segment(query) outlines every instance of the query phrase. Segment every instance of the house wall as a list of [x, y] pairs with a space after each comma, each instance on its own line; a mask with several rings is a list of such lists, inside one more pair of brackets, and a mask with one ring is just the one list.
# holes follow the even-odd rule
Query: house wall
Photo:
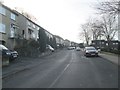
[[[10, 49], [14, 49], [14, 47], [16, 43], [14, 40], [14, 38], [10, 38], [11, 32], [11, 24], [18, 25], [17, 21], [17, 17], [16, 13], [12, 12], [11, 10], [6, 7], [2, 5], [2, 6], [5, 10], [5, 15], [1, 14], [0, 15], [1, 18], [0, 18], [2, 22], [1, 23], [5, 25], [5, 33], [1, 33], [0, 31], [0, 34], [2, 37], [0, 41], [2, 42], [2, 41], [6, 42], [3, 44], [8, 47]], [[15, 20], [12, 20], [11, 17], [11, 13], [15, 14]], [[16, 30], [15, 29], [16, 33], [18, 29], [16, 28], [15, 28]]]
[[118, 40], [114, 40], [109, 43], [109, 45], [108, 47], [108, 42], [104, 40], [94, 40], [93, 42], [92, 40], [92, 45], [97, 48], [106, 49], [109, 47], [110, 48], [111, 49], [118, 50], [120, 43]]
[[64, 40], [64, 45], [66, 46], [70, 46], [70, 41], [66, 40]]
[[[19, 32], [21, 35], [21, 37], [27, 39], [27, 40], [32, 39], [36, 40], [37, 42], [38, 36], [38, 32], [40, 27], [34, 23], [30, 20], [28, 19], [24, 16], [20, 14], [19, 15], [18, 19], [19, 23], [18, 21], [19, 25], [19, 28], [20, 26], [19, 31], [21, 32]], [[33, 27], [33, 23], [34, 25], [36, 27]], [[32, 33], [30, 36], [30, 31]], [[23, 35], [23, 31], [24, 29], [24, 33]], [[34, 35], [33, 36], [33, 34], [34, 34]], [[36, 37], [33, 37], [34, 36]]]
[[[19, 38], [23, 38], [21, 39], [28, 37], [26, 35], [27, 33], [26, 28], [27, 26], [26, 21], [27, 23], [26, 18], [19, 14], [18, 21], [19, 30], [18, 35], [19, 33]], [[23, 29], [24, 31], [24, 36], [23, 33]]]

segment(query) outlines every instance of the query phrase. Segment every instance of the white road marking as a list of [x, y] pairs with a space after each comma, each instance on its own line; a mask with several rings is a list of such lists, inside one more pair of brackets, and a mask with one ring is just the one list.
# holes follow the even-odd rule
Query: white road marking
[[67, 65], [61, 73], [53, 82], [48, 88], [52, 88], [58, 80], [59, 78], [60, 80], [60, 78], [67, 69], [69, 66], [73, 61], [75, 57], [75, 54], [73, 52], [71, 56], [72, 57], [70, 61], [69, 60], [69, 64], [67, 64]]
[[55, 84], [58, 80], [63, 74], [69, 66], [71, 64], [68, 64], [61, 73], [53, 82], [48, 88], [52, 88], [54, 86], [52, 85], [56, 85]]

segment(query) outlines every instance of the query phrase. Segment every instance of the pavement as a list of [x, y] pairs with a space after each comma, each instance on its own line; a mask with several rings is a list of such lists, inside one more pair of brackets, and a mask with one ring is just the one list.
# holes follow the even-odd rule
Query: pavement
[[[61, 51], [53, 53], [45, 57], [39, 58], [32, 58], [29, 60], [26, 59], [24, 63], [24, 66], [28, 66], [32, 64], [34, 64], [34, 66], [29, 67], [26, 69], [9, 76], [10, 77], [3, 78], [3, 88], [118, 88], [118, 67], [117, 65], [112, 63], [106, 59], [105, 58], [97, 57], [85, 57], [82, 51], [70, 50], [61, 50]], [[11, 68], [13, 66], [12, 64]]]
[[[8, 66], [4, 66], [2, 69], [2, 78], [7, 78], [7, 77], [15, 74], [22, 71], [26, 70], [31, 67], [33, 67], [40, 63], [41, 62], [37, 63], [34, 63], [40, 61], [42, 61], [42, 57], [43, 58], [46, 56], [52, 55], [51, 54], [60, 51], [58, 50], [54, 51], [56, 52], [51, 52], [49, 51], [41, 54], [37, 57], [36, 58], [32, 57], [19, 57], [15, 60], [11, 62], [10, 63]], [[34, 62], [33, 61], [34, 58]]]
[[106, 59], [107, 60], [108, 60], [113, 63], [119, 65], [120, 65], [120, 61], [119, 60], [120, 56], [116, 54], [106, 52], [103, 52], [99, 53], [99, 56]]

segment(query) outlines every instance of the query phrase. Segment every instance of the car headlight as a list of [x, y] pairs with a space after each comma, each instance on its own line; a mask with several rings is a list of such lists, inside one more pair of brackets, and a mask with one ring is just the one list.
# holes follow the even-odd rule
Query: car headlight
[[7, 52], [6, 53], [7, 55], [11, 55], [11, 53]]
[[86, 51], [86, 53], [89, 53], [89, 51]]

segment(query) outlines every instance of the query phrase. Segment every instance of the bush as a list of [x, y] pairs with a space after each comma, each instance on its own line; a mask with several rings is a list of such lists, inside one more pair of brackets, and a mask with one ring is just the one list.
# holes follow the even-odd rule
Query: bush
[[112, 53], [116, 54], [120, 54], [120, 50], [117, 50], [104, 48], [105, 49], [101, 49], [101, 51], [103, 51]]
[[44, 30], [42, 29], [40, 30], [39, 31], [39, 39], [38, 39], [40, 46], [40, 50], [41, 52], [45, 52], [46, 48], [47, 41], [47, 37]]
[[38, 42], [34, 40], [28, 40], [22, 39], [24, 40], [20, 40], [20, 43], [22, 44], [17, 43], [19, 44], [15, 46], [17, 47], [13, 48], [19, 53], [19, 56], [38, 56], [39, 52], [40, 54], [39, 48], [40, 46]]

